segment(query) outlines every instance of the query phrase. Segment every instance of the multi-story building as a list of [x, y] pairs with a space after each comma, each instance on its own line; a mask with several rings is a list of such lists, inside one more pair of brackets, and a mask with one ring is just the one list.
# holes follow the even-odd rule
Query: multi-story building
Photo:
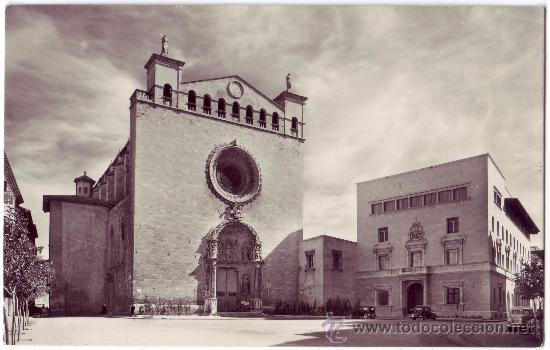
[[21, 206], [24, 202], [24, 200], [16, 180], [15, 176], [8, 159], [6, 152], [4, 152], [4, 211], [11, 210], [19, 212], [27, 221], [27, 225], [28, 237], [32, 244], [35, 245], [36, 238], [39, 236], [36, 227], [33, 221], [31, 211]]
[[86, 176], [75, 179], [76, 195], [44, 195], [44, 211], [50, 212], [50, 258], [57, 272], [50, 299], [52, 315], [99, 314], [106, 303], [109, 313], [127, 314], [133, 305], [138, 313], [147, 305], [169, 300], [172, 305], [189, 304], [192, 311], [215, 313], [219, 311], [258, 310], [279, 300], [287, 302], [297, 299], [298, 263], [298, 246], [302, 238], [303, 148], [304, 105], [307, 98], [287, 89], [272, 99], [237, 75], [194, 81], [185, 80], [184, 63], [163, 53], [152, 55], [145, 65], [146, 85], [144, 90], [135, 90], [130, 99], [130, 118], [129, 140], [97, 182]]
[[520, 264], [530, 258], [530, 235], [538, 233], [538, 229], [518, 199], [511, 196], [506, 187], [505, 178], [489, 154], [473, 157], [364, 182], [357, 184], [358, 251], [356, 288], [364, 303], [377, 306], [377, 312], [381, 315], [400, 316], [416, 305], [429, 305], [440, 315], [459, 315], [488, 318], [499, 318], [504, 316], [511, 306], [526, 303], [514, 294], [514, 274], [519, 271]]
[[512, 198], [505, 186], [505, 179], [488, 154], [357, 184], [357, 242], [326, 236], [302, 240], [304, 109], [306, 98], [288, 90], [271, 99], [237, 75], [187, 82], [183, 62], [162, 54], [153, 54], [146, 64], [146, 89], [134, 91], [130, 99], [129, 140], [96, 182], [85, 174], [75, 179], [75, 195], [44, 195], [43, 210], [50, 213], [50, 258], [56, 270], [56, 279], [52, 287], [50, 303], [53, 315], [99, 314], [105, 303], [109, 313], [126, 314], [133, 308], [138, 313], [149, 305], [169, 301], [169, 305], [190, 305], [191, 311], [211, 313], [267, 309], [279, 302], [290, 304], [299, 302], [320, 306], [335, 298], [353, 305], [376, 305], [378, 315], [401, 317], [414, 305], [429, 304], [438, 314], [503, 317], [510, 306], [523, 302], [513, 293], [513, 275], [530, 253], [530, 235], [539, 231], [517, 198]]

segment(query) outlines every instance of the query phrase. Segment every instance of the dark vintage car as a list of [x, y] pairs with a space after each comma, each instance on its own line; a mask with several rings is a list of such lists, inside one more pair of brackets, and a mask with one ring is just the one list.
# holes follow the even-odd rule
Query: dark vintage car
[[507, 321], [507, 328], [510, 332], [513, 329], [519, 328], [522, 331], [530, 330], [531, 332], [534, 328], [535, 322], [535, 314], [533, 310], [529, 307], [516, 307], [511, 308]]
[[430, 319], [435, 321], [436, 317], [436, 316], [429, 306], [425, 306], [423, 305], [421, 306], [417, 306], [411, 309], [410, 314], [410, 318], [414, 320], [421, 318], [421, 319], [426, 320]]
[[376, 317], [375, 308], [376, 307], [370, 306], [362, 306], [353, 312], [352, 317], [353, 318], [357, 319], [368, 318], [374, 319]]

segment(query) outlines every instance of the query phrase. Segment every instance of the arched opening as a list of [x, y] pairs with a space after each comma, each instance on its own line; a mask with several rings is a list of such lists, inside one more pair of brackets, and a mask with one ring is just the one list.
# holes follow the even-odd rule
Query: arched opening
[[272, 130], [279, 130], [279, 117], [277, 112], [274, 112], [272, 115]]
[[206, 94], [203, 98], [203, 112], [207, 114], [211, 114], [211, 99], [210, 95]]
[[211, 305], [211, 312], [225, 312], [246, 311], [250, 308], [261, 309], [261, 268], [263, 264], [261, 260], [260, 243], [254, 230], [247, 224], [233, 221], [219, 225], [210, 232], [209, 245], [217, 248], [210, 249], [209, 260], [216, 262], [212, 269], [207, 269], [211, 274], [207, 279], [210, 283], [207, 287], [210, 295], [216, 295], [216, 305]]
[[298, 119], [296, 117], [292, 117], [291, 122], [291, 132], [293, 136], [298, 136]]
[[235, 101], [232, 105], [232, 117], [236, 118], [240, 118], [240, 107], [239, 103]]
[[260, 108], [260, 113], [259, 122], [260, 126], [265, 128], [266, 126], [266, 111], [262, 108], [261, 110]]
[[191, 110], [195, 111], [196, 109], [196, 93], [192, 90], [191, 89], [188, 93], [188, 101], [187, 106], [188, 104], [188, 109]]
[[224, 99], [222, 98], [221, 97], [218, 101], [217, 112], [219, 117], [225, 118], [226, 114], [226, 104]]
[[249, 124], [253, 124], [253, 110], [252, 106], [248, 105], [246, 108], [246, 123]]
[[172, 88], [170, 84], [164, 84], [163, 91], [163, 104], [171, 105], [172, 99]]
[[423, 287], [421, 283], [412, 283], [407, 289], [407, 310], [410, 314], [411, 309], [417, 306], [419, 306], [423, 304]]

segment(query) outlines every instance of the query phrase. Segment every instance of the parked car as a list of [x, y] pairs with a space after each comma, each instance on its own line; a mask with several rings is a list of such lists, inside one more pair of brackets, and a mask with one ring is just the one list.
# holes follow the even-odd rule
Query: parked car
[[535, 315], [533, 310], [529, 307], [520, 307], [516, 306], [511, 308], [507, 321], [507, 326], [508, 332], [515, 328], [519, 328], [522, 331], [528, 330], [531, 331], [534, 329], [535, 321]]
[[431, 307], [423, 305], [421, 306], [417, 306], [411, 309], [410, 315], [411, 319], [415, 320], [419, 318], [423, 319], [424, 320], [430, 319], [434, 320], [436, 319], [436, 315], [433, 311], [432, 313]]
[[352, 318], [357, 319], [369, 318], [373, 319], [376, 317], [375, 308], [376, 307], [370, 306], [361, 306], [352, 313]]

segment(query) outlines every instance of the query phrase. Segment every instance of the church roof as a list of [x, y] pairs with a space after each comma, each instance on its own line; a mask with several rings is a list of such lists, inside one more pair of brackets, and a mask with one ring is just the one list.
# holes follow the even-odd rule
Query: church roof
[[214, 78], [195, 80], [182, 82], [179, 84], [186, 84], [202, 82], [219, 80], [228, 79], [234, 79], [238, 80], [242, 83], [267, 100], [274, 105], [281, 109], [283, 109], [283, 107], [273, 99], [272, 99], [268, 97], [262, 92], [242, 78], [240, 76], [236, 75], [228, 75], [230, 76], [214, 77]]
[[81, 204], [97, 206], [103, 206], [108, 208], [112, 208], [115, 204], [111, 202], [97, 198], [89, 197], [74, 195], [43, 195], [43, 212], [50, 212], [50, 202], [55, 201], [61, 201], [65, 202]]
[[6, 181], [9, 183], [9, 186], [12, 190], [17, 200], [17, 203], [20, 204], [24, 202], [23, 199], [22, 195], [20, 191], [12, 169], [7, 156], [6, 152], [4, 152], [4, 173]]

